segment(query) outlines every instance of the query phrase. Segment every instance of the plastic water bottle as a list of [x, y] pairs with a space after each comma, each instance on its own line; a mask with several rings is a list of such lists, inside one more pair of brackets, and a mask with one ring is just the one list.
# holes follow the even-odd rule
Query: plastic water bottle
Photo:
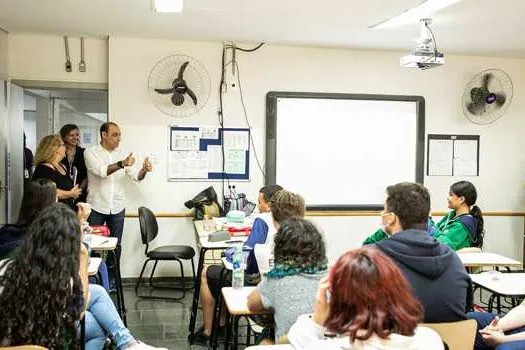
[[240, 244], [235, 247], [235, 251], [233, 257], [232, 285], [233, 289], [240, 289], [244, 287], [244, 267], [245, 269], [244, 258], [243, 246], [244, 245]]

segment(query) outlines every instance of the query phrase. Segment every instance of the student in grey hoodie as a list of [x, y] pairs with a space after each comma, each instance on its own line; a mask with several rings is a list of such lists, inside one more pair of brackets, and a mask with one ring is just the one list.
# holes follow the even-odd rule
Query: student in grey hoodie
[[409, 282], [415, 295], [420, 301], [424, 308], [424, 323], [450, 322], [466, 319], [466, 314], [472, 303], [472, 290], [471, 281], [461, 261], [455, 251], [427, 234], [426, 228], [430, 206], [430, 196], [428, 190], [420, 184], [406, 182], [387, 187], [387, 196], [381, 216], [384, 231], [391, 237], [375, 244], [377, 247], [395, 261]]

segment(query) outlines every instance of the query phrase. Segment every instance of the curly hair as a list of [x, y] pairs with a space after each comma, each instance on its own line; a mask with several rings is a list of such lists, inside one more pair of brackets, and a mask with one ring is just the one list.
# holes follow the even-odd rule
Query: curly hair
[[59, 135], [48, 135], [43, 138], [40, 142], [37, 148], [35, 155], [35, 165], [37, 165], [45, 162], [49, 162], [53, 157], [58, 148], [62, 145], [63, 141]]
[[413, 229], [426, 229], [426, 227], [430, 210], [430, 195], [427, 189], [421, 184], [407, 182], [403, 182], [387, 187], [386, 209], [398, 216], [401, 225], [404, 230]]
[[293, 217], [304, 217], [306, 208], [304, 199], [298, 194], [290, 192], [286, 190], [280, 190], [273, 195], [270, 202], [270, 207], [273, 219], [278, 223], [281, 224], [287, 219]]
[[322, 235], [314, 224], [307, 220], [300, 218], [291, 218], [283, 222], [275, 236], [274, 257], [275, 266], [282, 269], [283, 267], [287, 270], [299, 270], [296, 272], [310, 272], [314, 273], [326, 269], [327, 263], [325, 244]]
[[22, 245], [20, 253], [15, 259], [7, 261], [4, 275], [0, 279], [0, 345], [20, 345], [31, 344], [43, 346], [51, 349], [62, 348], [79, 349], [80, 345], [77, 335], [76, 322], [80, 317], [83, 305], [82, 286], [79, 276], [80, 226], [75, 213], [64, 204], [54, 203], [40, 212], [28, 228], [26, 239]]

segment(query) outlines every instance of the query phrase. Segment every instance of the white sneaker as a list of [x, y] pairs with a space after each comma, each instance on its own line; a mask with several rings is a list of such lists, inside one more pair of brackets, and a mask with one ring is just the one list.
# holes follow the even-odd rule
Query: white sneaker
[[169, 350], [166, 348], [154, 347], [146, 344], [140, 341], [137, 341], [135, 344], [127, 348], [127, 349], [132, 350], [154, 350], [152, 349], [161, 350]]

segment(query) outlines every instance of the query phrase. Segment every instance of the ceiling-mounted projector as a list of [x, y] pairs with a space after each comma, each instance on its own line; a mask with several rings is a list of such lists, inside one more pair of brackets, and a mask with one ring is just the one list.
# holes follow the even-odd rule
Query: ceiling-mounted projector
[[427, 69], [439, 66], [444, 65], [445, 61], [443, 53], [438, 52], [434, 36], [429, 26], [432, 20], [428, 19], [422, 19], [421, 21], [420, 38], [415, 40], [418, 44], [411, 54], [401, 57], [400, 62], [401, 67]]

